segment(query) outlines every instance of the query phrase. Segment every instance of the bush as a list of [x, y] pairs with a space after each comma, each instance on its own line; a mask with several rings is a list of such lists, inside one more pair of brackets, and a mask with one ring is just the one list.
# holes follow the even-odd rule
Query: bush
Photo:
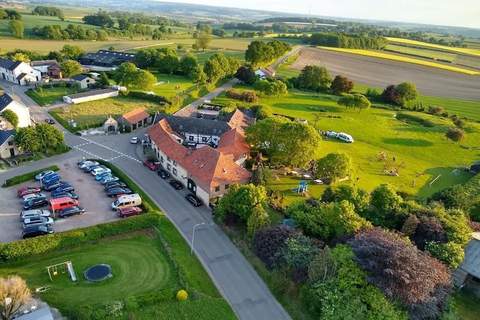
[[316, 177], [325, 179], [326, 178], [333, 182], [335, 182], [350, 175], [352, 168], [351, 158], [347, 155], [342, 153], [330, 153], [323, 158], [319, 159], [316, 165], [316, 169], [314, 173]]
[[253, 103], [257, 101], [259, 99], [254, 91], [240, 91], [233, 89], [231, 89], [226, 92], [227, 97], [245, 102], [249, 103]]
[[440, 114], [444, 113], [444, 108], [437, 106], [429, 106], [428, 109], [427, 113], [434, 115], [442, 115]]
[[461, 141], [464, 137], [464, 131], [458, 128], [449, 128], [445, 135], [446, 135], [447, 138], [455, 142], [457, 142]]
[[6, 110], [0, 115], [3, 117], [15, 128], [18, 126], [18, 122], [19, 122], [18, 116], [14, 111], [10, 110]]
[[156, 103], [163, 105], [167, 104], [171, 104], [171, 102], [166, 98], [162, 96], [147, 93], [139, 91], [130, 91], [126, 96], [128, 97], [140, 99]]
[[422, 118], [422, 117], [404, 113], [398, 113], [396, 116], [397, 120], [404, 121], [408, 123], [418, 124], [425, 127], [434, 127], [435, 125], [433, 122], [427, 119]]
[[44, 171], [50, 170], [54, 171], [58, 171], [60, 170], [58, 166], [54, 165], [49, 167], [48, 167], [37, 170], [32, 172], [26, 173], [22, 175], [16, 176], [6, 180], [2, 187], [8, 187], [22, 183], [28, 181], [33, 180], [36, 175]]
[[287, 239], [291, 237], [295, 232], [294, 230], [284, 226], [277, 226], [261, 230], [256, 233], [253, 240], [253, 250], [258, 257], [260, 258], [267, 268], [272, 269], [277, 266], [281, 258], [280, 253], [285, 245]]

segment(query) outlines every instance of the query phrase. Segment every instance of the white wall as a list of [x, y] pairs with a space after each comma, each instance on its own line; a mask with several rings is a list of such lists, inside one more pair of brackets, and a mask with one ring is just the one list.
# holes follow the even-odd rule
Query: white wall
[[31, 125], [31, 119], [29, 109], [24, 105], [14, 100], [6, 107], [1, 111], [10, 110], [16, 113], [18, 117], [19, 120], [18, 127], [27, 127]]
[[80, 103], [91, 101], [104, 99], [118, 96], [118, 91], [112, 91], [112, 92], [100, 94], [97, 95], [84, 97], [78, 98], [69, 99], [64, 97], [64, 101], [67, 103], [79, 104]]
[[[14, 151], [14, 155], [18, 155], [19, 154], [19, 150], [17, 149], [15, 144], [13, 143], [14, 139], [14, 136], [10, 136], [1, 146], [0, 144], [0, 158], [6, 159], [11, 157], [10, 149], [13, 149]], [[14, 144], [10, 145], [9, 146], [9, 142], [11, 142]]]

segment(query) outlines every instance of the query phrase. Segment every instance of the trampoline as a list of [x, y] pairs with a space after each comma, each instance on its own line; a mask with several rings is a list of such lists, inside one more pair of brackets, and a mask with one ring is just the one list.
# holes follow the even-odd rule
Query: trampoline
[[84, 276], [88, 281], [97, 282], [102, 281], [104, 280], [112, 277], [111, 266], [107, 264], [99, 264], [93, 266], [89, 268], [84, 272]]

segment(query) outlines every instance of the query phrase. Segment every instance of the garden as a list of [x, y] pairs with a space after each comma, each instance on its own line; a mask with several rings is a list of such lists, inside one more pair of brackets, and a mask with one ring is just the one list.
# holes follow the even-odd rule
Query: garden
[[56, 102], [61, 102], [63, 96], [73, 94], [78, 92], [78, 89], [74, 86], [69, 86], [64, 85], [60, 86], [41, 86], [34, 89], [29, 89], [26, 93], [29, 97], [33, 99], [35, 102], [41, 106], [49, 105]]

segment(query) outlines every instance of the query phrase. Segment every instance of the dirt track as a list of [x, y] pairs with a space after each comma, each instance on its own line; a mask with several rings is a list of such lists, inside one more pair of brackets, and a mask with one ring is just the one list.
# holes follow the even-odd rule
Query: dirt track
[[420, 92], [424, 95], [457, 98], [468, 100], [480, 100], [480, 76], [471, 76], [444, 70], [407, 63], [398, 62], [389, 60], [344, 53], [335, 52], [314, 48], [303, 48], [300, 56], [292, 66], [294, 69], [302, 69], [305, 65], [310, 64], [322, 65], [326, 67], [333, 76], [339, 74], [343, 75], [357, 82], [376, 87], [384, 87], [390, 84], [397, 84], [404, 81], [410, 81], [416, 84]]

